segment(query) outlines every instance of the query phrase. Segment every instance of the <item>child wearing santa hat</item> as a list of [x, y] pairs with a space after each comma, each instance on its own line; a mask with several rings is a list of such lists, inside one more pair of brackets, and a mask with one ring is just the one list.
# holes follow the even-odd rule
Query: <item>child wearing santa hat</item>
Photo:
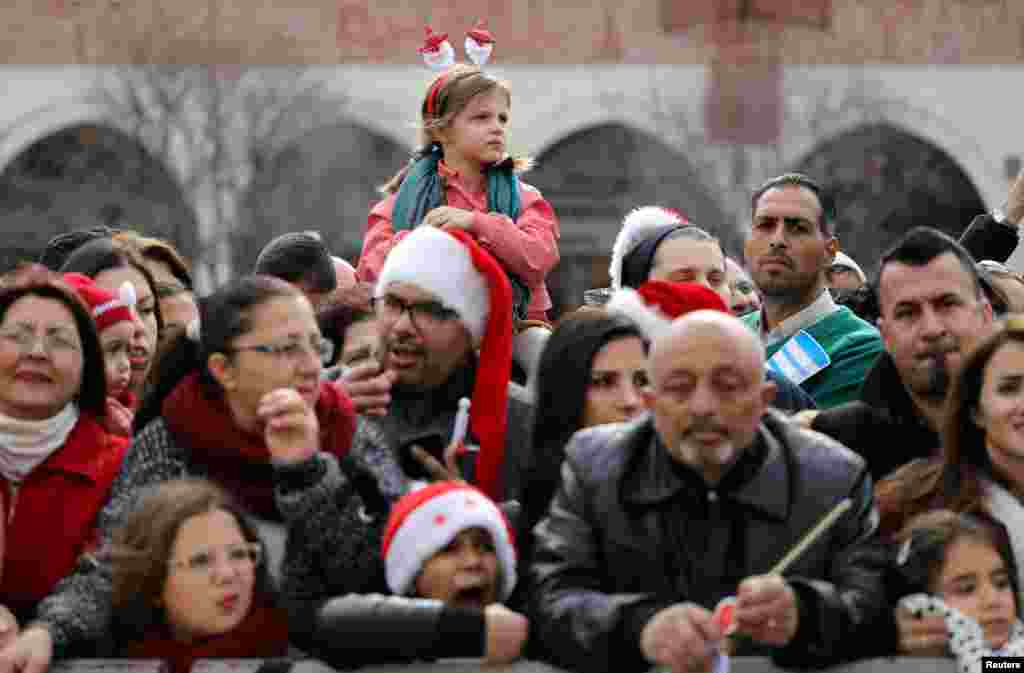
[[510, 524], [495, 503], [478, 490], [462, 482], [445, 481], [424, 486], [405, 495], [393, 507], [382, 537], [381, 553], [389, 596], [379, 593], [349, 593], [316, 603], [311, 617], [293, 613], [292, 629], [307, 639], [299, 645], [310, 654], [339, 669], [390, 662], [482, 657], [488, 664], [508, 663], [522, 656], [530, 632], [527, 618], [501, 604], [510, 597], [517, 582], [516, 549]]
[[467, 50], [478, 65], [454, 63], [446, 36], [429, 33], [421, 53], [430, 66], [441, 71], [429, 85], [420, 109], [420, 145], [411, 161], [382, 188], [389, 195], [371, 209], [358, 268], [359, 280], [375, 282], [391, 249], [416, 226], [465, 231], [496, 257], [512, 282], [514, 314], [517, 322], [516, 360], [529, 374], [538, 357], [547, 333], [547, 311], [552, 305], [545, 279], [559, 260], [559, 225], [553, 209], [536, 188], [522, 182], [517, 176], [533, 163], [526, 157], [513, 157], [507, 152], [506, 135], [511, 103], [510, 87], [479, 67], [494, 46], [493, 37], [480, 25], [467, 34]]
[[77, 273], [67, 273], [62, 276], [88, 307], [95, 321], [105, 362], [105, 371], [108, 395], [107, 424], [110, 431], [130, 437], [132, 418], [138, 402], [130, 390], [131, 370], [129, 351], [133, 336], [140, 325], [135, 312], [136, 295], [133, 284], [125, 282], [117, 295], [95, 284], [93, 278]]

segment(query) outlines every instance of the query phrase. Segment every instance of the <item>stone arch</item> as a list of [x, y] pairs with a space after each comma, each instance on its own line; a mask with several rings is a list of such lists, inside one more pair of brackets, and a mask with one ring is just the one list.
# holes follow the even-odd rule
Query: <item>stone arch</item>
[[289, 231], [318, 230], [333, 253], [355, 262], [359, 255], [369, 210], [382, 196], [378, 190], [409, 158], [410, 150], [384, 135], [370, 130], [362, 124], [346, 121], [311, 130], [295, 139], [264, 164], [256, 166], [253, 182], [243, 203], [241, 232], [233, 244], [234, 268], [240, 271], [251, 268], [260, 250], [271, 238]]
[[962, 167], [950, 154], [930, 141], [890, 123], [874, 122], [858, 126], [825, 140], [795, 164], [798, 169], [821, 181], [835, 193], [838, 205], [837, 230], [843, 250], [855, 258], [869, 274], [877, 268], [881, 253], [912, 227], [920, 225], [933, 226], [955, 237], [962, 233], [973, 217], [986, 209], [978, 189]]
[[557, 308], [578, 306], [584, 289], [608, 283], [607, 260], [624, 215], [635, 206], [655, 204], [678, 209], [696, 224], [721, 237], [727, 248], [738, 243], [738, 233], [686, 157], [647, 132], [618, 122], [610, 122], [582, 128], [553, 143], [537, 157], [537, 167], [525, 176], [527, 181], [539, 188], [552, 205], [560, 220], [562, 261], [549, 283]]
[[136, 139], [109, 124], [85, 122], [58, 128], [22, 147], [17, 154], [8, 159], [0, 176], [0, 212], [6, 236], [0, 268], [6, 269], [24, 258], [35, 259], [47, 241], [56, 234], [97, 225], [122, 226], [170, 241], [190, 260], [198, 250], [196, 220], [173, 174]]

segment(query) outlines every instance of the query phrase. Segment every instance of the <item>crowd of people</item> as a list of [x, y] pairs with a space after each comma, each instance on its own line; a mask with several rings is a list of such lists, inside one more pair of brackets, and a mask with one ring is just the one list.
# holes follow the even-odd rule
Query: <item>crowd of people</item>
[[880, 260], [855, 260], [841, 251], [830, 192], [804, 174], [782, 174], [753, 191], [743, 253], [730, 256], [712, 232], [720, 223], [690, 223], [682, 213], [643, 203], [626, 216], [612, 251], [607, 298], [554, 319], [545, 279], [558, 262], [558, 217], [543, 195], [520, 179], [530, 160], [506, 152], [511, 91], [477, 66], [454, 66], [433, 79], [421, 107], [421, 146], [369, 212], [362, 253], [354, 265], [332, 254], [316, 231], [291, 232], [269, 241], [247, 273], [203, 296], [196, 295], [188, 262], [168, 243], [125, 228], [67, 232], [0, 283], [0, 673], [40, 673], [58, 659], [98, 656], [161, 659], [183, 673], [198, 659], [313, 657], [337, 668], [456, 657], [503, 664], [527, 657], [577, 671], [717, 671], [730, 655], [766, 655], [782, 667], [824, 666], [870, 656], [952, 656], [973, 673], [984, 655], [1023, 653], [1024, 517], [1024, 300], [1024, 277], [1006, 267], [1024, 217], [1024, 176], [1012, 184], [1005, 212], [977, 216], [958, 241], [928, 226], [909, 231]]

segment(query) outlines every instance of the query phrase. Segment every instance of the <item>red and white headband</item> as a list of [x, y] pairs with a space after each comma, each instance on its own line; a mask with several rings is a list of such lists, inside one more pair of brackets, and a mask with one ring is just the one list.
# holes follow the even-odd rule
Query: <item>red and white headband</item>
[[[444, 71], [455, 65], [455, 51], [448, 39], [448, 33], [434, 33], [429, 25], [425, 27], [425, 41], [418, 51], [425, 65], [432, 70]], [[484, 21], [480, 20], [466, 35], [464, 49], [469, 60], [478, 67], [482, 67], [488, 62], [495, 44], [495, 39], [487, 29]], [[427, 97], [426, 110], [427, 114], [434, 114], [437, 94], [447, 76], [441, 75], [433, 83]]]

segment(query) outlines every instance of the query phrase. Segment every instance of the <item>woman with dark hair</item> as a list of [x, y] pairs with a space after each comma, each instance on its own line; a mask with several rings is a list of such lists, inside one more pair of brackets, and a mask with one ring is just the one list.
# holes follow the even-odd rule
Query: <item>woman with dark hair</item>
[[[1005, 530], [1016, 558], [1024, 558], [1024, 531], [1019, 522], [1024, 520], [1024, 509], [1019, 498], [1024, 492], [1024, 433], [1019, 430], [1024, 411], [1024, 318], [1010, 318], [983, 342], [964, 360], [946, 402], [943, 420], [941, 458], [919, 459], [909, 463], [878, 483], [875, 495], [881, 517], [879, 532], [884, 537], [893, 535], [913, 516], [935, 509], [947, 509], [957, 512], [968, 512], [988, 519]], [[902, 652], [911, 652], [927, 641], [907, 620], [899, 621]], [[1017, 586], [1024, 586], [1019, 576]]]
[[[91, 314], [68, 285], [41, 266], [25, 267], [5, 279], [0, 291], [0, 483], [3, 487], [3, 521], [6, 528], [0, 603], [9, 606], [21, 623], [29, 621], [60, 591], [58, 584], [75, 570], [79, 557], [93, 548], [96, 540], [97, 519], [125, 455], [128, 440], [108, 433], [102, 424], [106, 408], [106, 383], [103, 354]], [[16, 641], [0, 650], [1, 659], [19, 642], [28, 642], [47, 652], [52, 642], [47, 627], [29, 624]]]
[[577, 430], [597, 424], [626, 421], [644, 410], [641, 391], [647, 384], [646, 363], [646, 344], [640, 328], [627, 318], [596, 311], [574, 313], [560, 321], [547, 342], [539, 362], [535, 400], [535, 414], [528, 457], [524, 458], [522, 483], [531, 485], [523, 493], [518, 539], [522, 558], [528, 558], [529, 532], [545, 513], [558, 483], [566, 443]]
[[139, 328], [133, 337], [130, 349], [130, 358], [132, 371], [131, 392], [140, 400], [146, 389], [146, 383], [163, 326], [163, 319], [157, 299], [156, 282], [137, 253], [129, 246], [109, 238], [99, 238], [83, 245], [72, 252], [60, 270], [64, 273], [80, 273], [93, 279], [98, 286], [118, 295], [123, 284], [128, 281], [133, 286], [136, 299], [135, 310], [139, 319]]
[[[285, 524], [308, 514], [292, 503], [313, 501], [326, 516], [358, 526], [360, 499], [350, 497], [337, 461], [348, 451], [356, 421], [350, 403], [334, 384], [320, 381], [323, 341], [312, 307], [302, 292], [282, 280], [263, 276], [245, 276], [201, 300], [199, 325], [177, 339], [159, 365], [156, 385], [135, 416], [136, 435], [100, 518], [100, 533], [104, 541], [132, 508], [141, 488], [186, 476], [205, 477], [221, 486], [253, 515], [268, 546], [268, 566], [273, 573], [283, 552]], [[41, 609], [38, 619], [46, 622], [58, 655], [66, 655], [72, 644], [104, 635], [111, 588], [102, 562], [84, 569]], [[358, 536], [337, 556], [374, 563], [376, 549]], [[11, 658], [15, 661], [49, 659], [49, 652], [27, 648]], [[330, 503], [315, 495], [330, 491]]]
[[111, 639], [115, 654], [132, 658], [159, 659], [169, 662], [172, 673], [187, 673], [198, 658], [265, 658], [286, 656], [288, 649], [288, 627], [285, 611], [278, 606], [276, 592], [265, 562], [265, 548], [256, 528], [223, 489], [205, 480], [187, 479], [166, 482], [148, 492], [114, 535], [110, 556], [113, 586]]

